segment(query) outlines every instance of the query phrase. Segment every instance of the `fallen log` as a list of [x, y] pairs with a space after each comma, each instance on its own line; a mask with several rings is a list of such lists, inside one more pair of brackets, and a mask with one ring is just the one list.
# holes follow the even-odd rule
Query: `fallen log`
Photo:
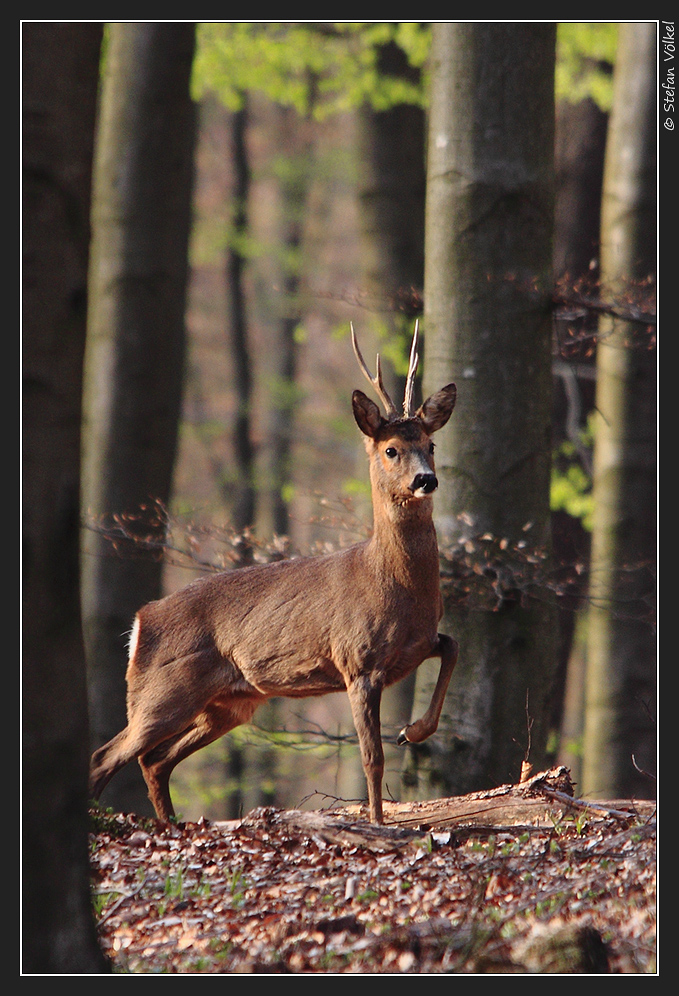
[[491, 790], [470, 793], [462, 796], [403, 803], [384, 802], [384, 825], [369, 823], [366, 806], [351, 806], [325, 811], [278, 810], [271, 807], [255, 809], [243, 819], [215, 825], [231, 828], [261, 827], [262, 820], [340, 846], [360, 846], [380, 851], [410, 847], [431, 847], [441, 832], [450, 831], [450, 836], [459, 839], [475, 834], [541, 832], [552, 829], [565, 818], [575, 813], [584, 814], [591, 819], [615, 819], [623, 828], [651, 819], [655, 812], [655, 802], [629, 800], [608, 802], [579, 799], [574, 796], [568, 768], [560, 766], [532, 776], [520, 783], [503, 785]]

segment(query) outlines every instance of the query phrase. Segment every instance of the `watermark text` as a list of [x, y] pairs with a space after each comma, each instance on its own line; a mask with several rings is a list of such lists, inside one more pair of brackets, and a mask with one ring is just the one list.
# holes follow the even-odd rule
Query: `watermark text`
[[674, 118], [675, 114], [675, 25], [673, 21], [660, 21], [661, 32], [660, 57], [663, 72], [663, 80], [661, 84], [661, 100], [664, 114], [663, 127], [669, 131], [674, 130], [675, 124]]

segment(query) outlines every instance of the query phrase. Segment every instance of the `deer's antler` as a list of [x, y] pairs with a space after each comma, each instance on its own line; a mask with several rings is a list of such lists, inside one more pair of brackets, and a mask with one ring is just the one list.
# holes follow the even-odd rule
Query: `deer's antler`
[[384, 406], [388, 418], [398, 417], [398, 411], [383, 385], [381, 373], [380, 360], [379, 352], [376, 358], [376, 373], [375, 378], [371, 375], [366, 365], [357, 342], [355, 332], [353, 326], [350, 322], [352, 342], [353, 347], [356, 358], [361, 369], [367, 379], [375, 389]]
[[406, 418], [410, 418], [414, 415], [413, 406], [413, 395], [415, 378], [419, 361], [418, 345], [419, 343], [419, 320], [416, 320], [414, 333], [411, 347], [409, 365], [405, 389], [403, 410]]
[[[398, 417], [398, 411], [385, 389], [382, 379], [379, 352], [376, 357], [376, 373], [375, 378], [371, 375], [361, 353], [352, 323], [350, 323], [353, 349], [360, 367], [365, 376], [374, 388], [382, 401], [388, 418]], [[403, 413], [406, 418], [413, 417], [413, 397], [415, 378], [419, 361], [418, 347], [419, 343], [419, 320], [416, 320], [414, 333], [410, 352], [409, 365], [405, 388], [403, 407]]]

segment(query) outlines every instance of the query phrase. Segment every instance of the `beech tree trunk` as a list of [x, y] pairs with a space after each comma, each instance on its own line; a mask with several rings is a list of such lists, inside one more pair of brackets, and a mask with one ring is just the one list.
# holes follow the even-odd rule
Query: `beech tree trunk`
[[303, 317], [301, 299], [302, 279], [301, 260], [314, 154], [314, 137], [311, 118], [301, 116], [292, 108], [275, 105], [272, 110], [272, 126], [277, 132], [277, 147], [282, 150], [275, 166], [277, 186], [277, 227], [278, 257], [274, 262], [275, 281], [278, 289], [277, 298], [273, 303], [270, 330], [270, 347], [262, 365], [262, 374], [267, 386], [259, 467], [261, 486], [258, 498], [258, 532], [262, 538], [287, 535], [290, 531], [289, 507], [292, 476], [291, 465], [298, 395], [299, 344], [297, 330]]
[[[436, 463], [440, 486], [435, 505], [444, 579], [445, 617], [442, 627], [460, 642], [460, 660], [452, 679], [439, 731], [430, 741], [411, 750], [405, 777], [414, 796], [450, 794], [479, 790], [519, 778], [523, 757], [544, 766], [556, 645], [556, 613], [547, 592], [528, 576], [532, 565], [548, 566], [550, 553], [551, 353], [555, 24], [437, 23], [433, 26], [432, 93], [429, 128], [425, 260], [425, 360], [423, 392], [425, 396], [452, 380], [458, 385], [458, 402], [450, 422], [437, 441]], [[493, 600], [476, 602], [456, 588], [456, 563], [466, 564], [492, 586]], [[414, 713], [419, 713], [431, 694], [435, 668], [418, 670]]]
[[[93, 184], [92, 241], [84, 402], [83, 506], [89, 521], [109, 529], [118, 515], [132, 534], [163, 540], [163, 524], [155, 515], [154, 501], [169, 502], [180, 412], [185, 336], [185, 302], [192, 185], [195, 114], [189, 91], [196, 25], [188, 22], [129, 22], [111, 24], [102, 88]], [[126, 634], [140, 605], [161, 595], [162, 556], [145, 553], [123, 537], [116, 546], [92, 527], [85, 530], [82, 555], [83, 618], [88, 667], [92, 747], [104, 743], [126, 725], [125, 690]], [[111, 784], [101, 801], [118, 808], [151, 814], [140, 772], [131, 764]]]
[[[424, 231], [426, 175], [425, 152], [425, 113], [421, 107], [399, 104], [386, 110], [376, 110], [368, 106], [361, 109], [359, 115], [360, 172], [359, 176], [360, 220], [365, 247], [364, 257], [368, 291], [377, 295], [377, 308], [412, 316], [417, 301], [412, 299], [411, 292], [421, 295], [424, 281]], [[394, 42], [379, 49], [378, 72], [415, 81], [420, 71], [409, 66], [404, 52]]]
[[22, 27], [23, 137], [23, 547], [22, 600], [23, 622], [22, 970], [24, 974], [104, 973], [108, 968], [96, 940], [89, 893], [87, 783], [89, 753], [85, 665], [79, 598], [79, 519], [80, 431], [92, 156], [102, 27], [99, 23], [25, 22]]
[[[374, 317], [385, 334], [384, 347], [390, 353], [401, 338], [404, 368], [397, 371], [391, 362], [384, 363], [383, 375], [390, 397], [403, 399], [408, 352], [412, 339], [415, 318], [420, 314], [424, 285], [424, 235], [426, 168], [425, 140], [426, 116], [421, 106], [398, 104], [385, 110], [377, 110], [370, 106], [362, 107], [358, 115], [360, 225], [363, 247], [362, 289], [374, 303]], [[410, 719], [415, 683], [414, 673], [385, 691], [382, 702], [383, 727], [400, 730]], [[380, 73], [417, 82], [420, 71], [410, 65], [404, 52], [396, 43], [391, 42], [379, 48], [377, 68]], [[387, 764], [398, 770], [401, 760], [399, 749], [386, 744]], [[415, 396], [421, 395], [419, 374]]]
[[[564, 280], [567, 292], [583, 284], [594, 294], [599, 275], [600, 214], [608, 114], [589, 97], [574, 104], [562, 99], [556, 108], [556, 187], [554, 264], [555, 278]], [[555, 337], [560, 351], [554, 367], [554, 450], [567, 439], [575, 448], [583, 470], [591, 477], [591, 457], [581, 440], [588, 416], [594, 407], [595, 358], [590, 356], [592, 338], [596, 332], [596, 315], [585, 315], [578, 319], [556, 320]], [[568, 767], [575, 783], [581, 786], [587, 615], [579, 598], [559, 598], [559, 668], [554, 708], [554, 725], [560, 730], [558, 760]], [[581, 522], [565, 511], [557, 510], [552, 513], [553, 550], [555, 565], [590, 564], [590, 535]]]
[[[248, 324], [244, 277], [246, 260], [238, 240], [245, 237], [248, 231], [248, 201], [250, 185], [250, 167], [247, 147], [248, 113], [247, 99], [244, 95], [242, 107], [231, 114], [231, 131], [235, 187], [234, 198], [233, 242], [227, 251], [226, 271], [229, 305], [230, 333], [235, 374], [235, 389], [237, 400], [237, 409], [233, 436], [236, 461], [237, 478], [228, 489], [227, 502], [233, 509], [233, 522], [235, 529], [241, 531], [254, 525], [256, 504], [255, 471], [255, 449], [252, 439], [252, 416], [253, 382], [252, 365], [248, 340]], [[245, 550], [246, 560], [250, 551]]]
[[[656, 717], [656, 642], [651, 615], [655, 597], [656, 506], [656, 353], [653, 336], [640, 324], [604, 318], [600, 324], [597, 348], [596, 422], [594, 432], [594, 505], [584, 733], [583, 792], [606, 798], [619, 796], [653, 798], [655, 782], [636, 768], [655, 772]], [[655, 23], [620, 24], [612, 110], [609, 124], [604, 177], [601, 235], [601, 279], [604, 296], [620, 302], [654, 284], [656, 260], [656, 160], [657, 112]]]

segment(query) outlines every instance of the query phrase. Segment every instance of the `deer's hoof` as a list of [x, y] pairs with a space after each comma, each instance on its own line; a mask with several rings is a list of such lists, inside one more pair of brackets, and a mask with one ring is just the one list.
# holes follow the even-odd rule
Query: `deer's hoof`
[[398, 735], [397, 738], [397, 745], [401, 746], [409, 742], [407, 735], [407, 731], [408, 727], [404, 727]]

